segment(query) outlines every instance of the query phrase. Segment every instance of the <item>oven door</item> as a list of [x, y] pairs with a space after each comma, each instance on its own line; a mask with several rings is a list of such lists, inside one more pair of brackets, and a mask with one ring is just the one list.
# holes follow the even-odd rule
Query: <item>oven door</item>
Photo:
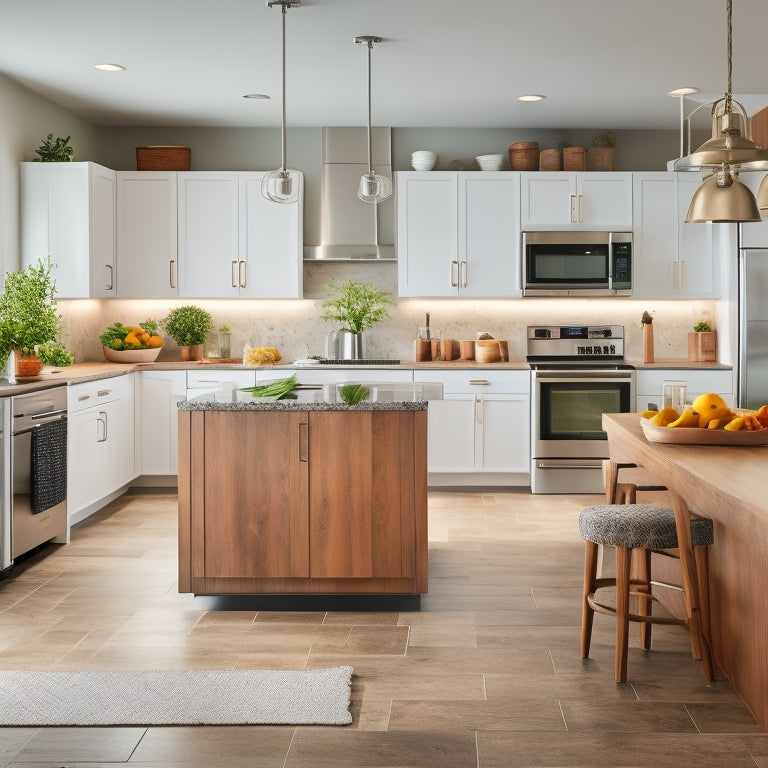
[[586, 369], [575, 371], [537, 370], [532, 372], [532, 454], [532, 492], [537, 493], [590, 493], [603, 491], [602, 461], [608, 457], [608, 447], [605, 433], [602, 429], [602, 413], [632, 412], [635, 399], [633, 370]]

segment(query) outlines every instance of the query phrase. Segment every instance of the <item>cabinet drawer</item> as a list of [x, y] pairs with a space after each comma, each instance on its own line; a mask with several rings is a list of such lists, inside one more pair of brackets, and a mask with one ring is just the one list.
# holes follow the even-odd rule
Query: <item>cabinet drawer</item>
[[67, 396], [69, 413], [74, 413], [100, 404], [114, 401], [120, 399], [133, 396], [133, 374], [128, 374], [71, 385], [68, 389]]
[[224, 383], [233, 383], [240, 387], [250, 387], [255, 385], [256, 379], [255, 371], [238, 369], [234, 370], [220, 369], [213, 370], [203, 370], [187, 371], [187, 389], [207, 389], [214, 388]]
[[697, 395], [703, 393], [712, 392], [724, 395], [731, 395], [733, 391], [733, 371], [729, 370], [675, 369], [666, 369], [644, 370], [636, 371], [636, 392], [638, 396], [661, 396], [664, 380], [671, 380], [685, 381], [687, 385], [687, 397], [689, 401]]
[[343, 366], [335, 369], [319, 368], [313, 368], [309, 369], [299, 368], [256, 370], [257, 385], [290, 377], [295, 374], [299, 384], [309, 385], [318, 384], [334, 384], [348, 382], [354, 383], [394, 381], [409, 382], [413, 380], [413, 369], [395, 368], [380, 368], [365, 366], [356, 367], [352, 366], [347, 367]]
[[457, 371], [436, 371], [422, 370], [414, 370], [414, 382], [437, 382], [443, 384], [444, 394], [457, 393], [455, 394], [509, 393], [530, 394], [530, 372], [526, 370], [511, 370], [468, 369]]

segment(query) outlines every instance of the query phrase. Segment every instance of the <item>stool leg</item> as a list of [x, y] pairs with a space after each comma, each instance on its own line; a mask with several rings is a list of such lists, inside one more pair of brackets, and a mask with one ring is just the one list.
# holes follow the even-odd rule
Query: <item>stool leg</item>
[[631, 550], [623, 547], [616, 547], [616, 627], [615, 650], [615, 680], [624, 684], [627, 680], [627, 665], [629, 622], [629, 599]]
[[[637, 549], [637, 578], [640, 583], [635, 585], [636, 590], [639, 594], [638, 599], [638, 616], [652, 616], [652, 603], [650, 578], [651, 570], [651, 551], [647, 549]], [[650, 650], [652, 625], [650, 622], [640, 622], [641, 647], [646, 650]]]
[[598, 558], [598, 544], [587, 540], [585, 544], [585, 559], [583, 593], [582, 612], [581, 645], [581, 658], [587, 658], [589, 654], [594, 615], [594, 611], [588, 601], [588, 597], [595, 589]]
[[694, 548], [694, 556], [696, 564], [701, 614], [702, 633], [707, 644], [711, 643], [711, 636], [709, 594], [708, 553], [708, 546], [698, 546]]

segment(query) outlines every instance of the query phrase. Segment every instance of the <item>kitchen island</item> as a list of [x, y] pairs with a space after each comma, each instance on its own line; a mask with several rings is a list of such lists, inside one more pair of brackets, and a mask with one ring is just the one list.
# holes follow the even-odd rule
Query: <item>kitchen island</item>
[[649, 442], [642, 431], [639, 414], [604, 414], [603, 426], [608, 436], [611, 461], [635, 463], [653, 472], [698, 515], [711, 518], [714, 523], [714, 543], [709, 550], [710, 642], [713, 658], [763, 728], [768, 729], [768, 566], [768, 508], [765, 473], [768, 462], [768, 446], [715, 446], [662, 444]]
[[341, 403], [214, 401], [198, 398], [179, 404], [179, 591], [203, 595], [261, 594], [304, 595], [417, 595], [427, 592], [427, 402], [363, 402], [351, 407]]

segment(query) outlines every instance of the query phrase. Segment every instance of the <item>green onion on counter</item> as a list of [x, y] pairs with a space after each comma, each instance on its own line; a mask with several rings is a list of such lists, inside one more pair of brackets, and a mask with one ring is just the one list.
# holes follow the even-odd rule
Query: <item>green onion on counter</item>
[[288, 399], [297, 399], [297, 395], [292, 391], [297, 384], [297, 379], [295, 374], [289, 378], [274, 381], [267, 384], [250, 387], [242, 388], [241, 391], [250, 392], [254, 398], [271, 398], [275, 400]]
[[350, 384], [348, 385], [342, 385], [338, 386], [338, 392], [346, 405], [354, 405], [367, 398], [370, 392], [369, 388], [359, 384]]

